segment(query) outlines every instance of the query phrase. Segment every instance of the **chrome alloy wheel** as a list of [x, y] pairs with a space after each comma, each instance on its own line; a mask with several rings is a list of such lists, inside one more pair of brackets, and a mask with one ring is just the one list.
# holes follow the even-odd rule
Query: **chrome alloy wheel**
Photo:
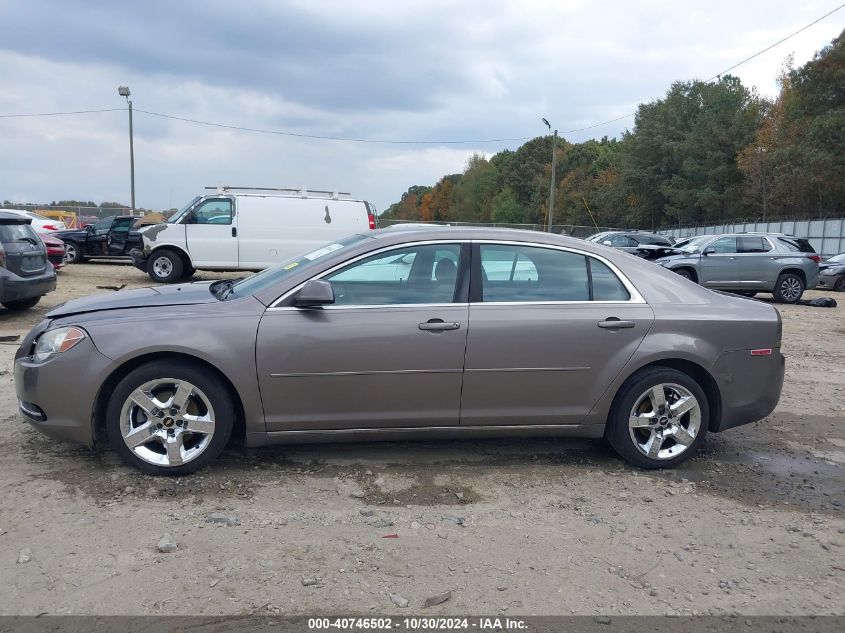
[[652, 459], [665, 460], [674, 458], [686, 451], [696, 438], [701, 427], [702, 419], [700, 406], [694, 395], [687, 389], [677, 384], [666, 383], [656, 385], [641, 395], [637, 400], [629, 415], [629, 430], [631, 438], [640, 452]]
[[793, 276], [789, 276], [781, 282], [780, 291], [782, 297], [788, 301], [791, 302], [797, 301], [800, 297], [802, 292], [801, 282]]
[[160, 256], [153, 260], [152, 267], [156, 276], [160, 278], [167, 278], [173, 273], [173, 264], [169, 258], [165, 256]]
[[215, 430], [215, 417], [213, 408], [208, 398], [199, 388], [184, 380], [169, 378], [161, 378], [143, 384], [130, 393], [121, 410], [120, 429], [123, 440], [128, 448], [143, 461], [159, 466], [178, 466], [194, 460], [209, 446]]
[[69, 264], [74, 262], [76, 258], [76, 247], [70, 243], [65, 244], [65, 252], [63, 258], [65, 264]]

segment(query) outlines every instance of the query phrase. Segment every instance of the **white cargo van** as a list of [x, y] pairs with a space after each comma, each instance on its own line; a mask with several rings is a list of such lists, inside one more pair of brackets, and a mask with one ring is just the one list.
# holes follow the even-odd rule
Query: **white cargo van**
[[141, 227], [142, 248], [131, 251], [133, 265], [148, 273], [155, 282], [175, 282], [192, 275], [195, 270], [261, 270], [335, 239], [376, 228], [376, 209], [366, 201], [348, 198], [346, 193], [300, 189], [237, 188], [228, 186], [215, 188], [213, 193], [196, 198], [164, 223]]

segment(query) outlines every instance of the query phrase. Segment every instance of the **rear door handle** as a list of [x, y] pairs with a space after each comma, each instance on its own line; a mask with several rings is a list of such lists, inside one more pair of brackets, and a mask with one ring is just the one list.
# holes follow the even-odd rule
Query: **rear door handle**
[[423, 331], [439, 332], [459, 329], [460, 325], [458, 322], [445, 322], [440, 319], [432, 319], [427, 322], [421, 323], [417, 327]]
[[597, 323], [598, 327], [604, 329], [626, 329], [635, 327], [635, 322], [628, 320], [620, 320], [614, 317], [610, 317], [607, 319]]

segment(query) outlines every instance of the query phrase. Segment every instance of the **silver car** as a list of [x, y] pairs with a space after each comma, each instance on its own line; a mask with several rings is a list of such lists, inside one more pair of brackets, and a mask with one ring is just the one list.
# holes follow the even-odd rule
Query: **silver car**
[[696, 236], [675, 244], [676, 253], [654, 261], [686, 278], [709, 288], [739, 293], [751, 297], [760, 292], [770, 292], [778, 302], [795, 303], [800, 299], [805, 289], [815, 287], [818, 278], [820, 257], [806, 239], [783, 234], [741, 233], [736, 234]]
[[21, 415], [50, 436], [92, 445], [103, 429], [123, 460], [149, 474], [183, 474], [197, 470], [218, 456], [233, 435], [242, 436], [247, 446], [305, 441], [506, 436], [604, 436], [627, 461], [645, 468], [672, 467], [695, 453], [709, 431], [717, 432], [764, 418], [778, 403], [784, 372], [779, 314], [771, 305], [709, 291], [653, 264], [605, 246], [526, 230], [436, 228], [376, 231], [343, 239], [245, 279], [138, 289], [71, 301], [56, 308], [26, 336], [15, 357], [15, 381]]

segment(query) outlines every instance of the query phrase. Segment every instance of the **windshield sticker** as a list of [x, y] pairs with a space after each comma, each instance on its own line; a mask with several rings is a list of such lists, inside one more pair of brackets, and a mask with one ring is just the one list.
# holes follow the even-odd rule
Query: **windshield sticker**
[[339, 249], [343, 248], [342, 244], [333, 243], [310, 253], [304, 255], [304, 259], [311, 261], [315, 260]]
[[298, 266], [299, 264], [300, 263], [295, 261], [283, 267], [284, 270], [290, 270]]

